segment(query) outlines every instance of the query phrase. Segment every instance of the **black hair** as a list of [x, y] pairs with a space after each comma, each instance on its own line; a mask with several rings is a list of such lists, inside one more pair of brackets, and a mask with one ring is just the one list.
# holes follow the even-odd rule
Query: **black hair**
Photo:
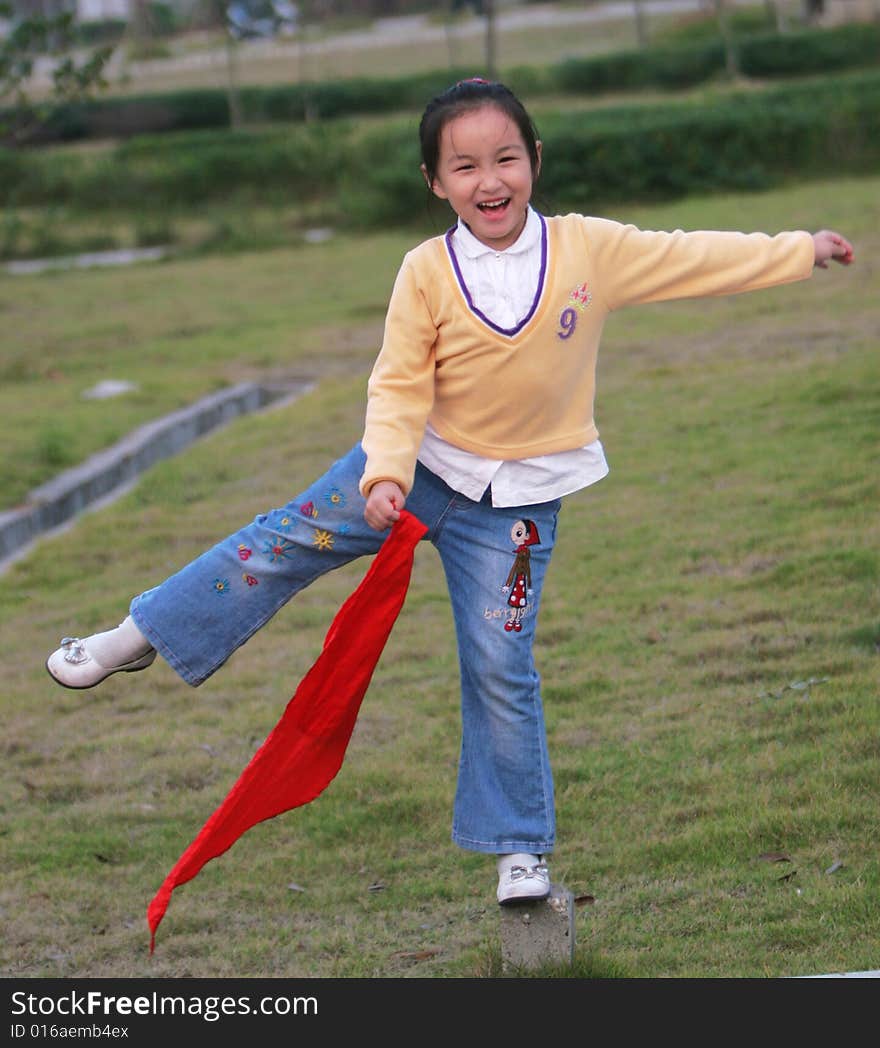
[[419, 134], [422, 160], [429, 185], [433, 184], [437, 172], [441, 133], [446, 123], [465, 112], [471, 111], [490, 103], [505, 113], [517, 125], [528, 151], [533, 177], [537, 178], [539, 167], [538, 132], [526, 109], [510, 89], [501, 83], [480, 78], [473, 78], [455, 83], [429, 102], [420, 121]]

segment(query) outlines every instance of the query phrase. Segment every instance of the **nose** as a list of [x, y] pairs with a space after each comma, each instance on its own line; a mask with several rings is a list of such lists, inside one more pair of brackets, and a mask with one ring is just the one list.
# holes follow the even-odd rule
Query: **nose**
[[481, 169], [480, 176], [480, 189], [484, 192], [489, 192], [500, 187], [502, 183], [500, 174], [494, 165], [490, 165]]

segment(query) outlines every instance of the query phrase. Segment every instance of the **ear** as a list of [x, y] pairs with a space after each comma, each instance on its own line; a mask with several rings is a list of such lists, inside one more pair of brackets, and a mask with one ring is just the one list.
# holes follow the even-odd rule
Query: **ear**
[[426, 184], [430, 191], [440, 199], [447, 199], [447, 195], [436, 178], [432, 181], [429, 176], [425, 164], [421, 163], [420, 169]]
[[536, 148], [537, 161], [536, 168], [534, 175], [536, 181], [540, 173], [542, 160], [542, 141], [537, 139], [535, 144]]

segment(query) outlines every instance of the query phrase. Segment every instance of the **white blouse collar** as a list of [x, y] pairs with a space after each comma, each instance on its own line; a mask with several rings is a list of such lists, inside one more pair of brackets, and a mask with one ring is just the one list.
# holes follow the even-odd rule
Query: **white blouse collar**
[[527, 210], [526, 222], [520, 236], [512, 245], [500, 252], [485, 244], [477, 238], [459, 217], [453, 236], [455, 248], [468, 258], [478, 258], [486, 254], [521, 254], [531, 249], [540, 243], [542, 232], [541, 222], [536, 212], [529, 206]]

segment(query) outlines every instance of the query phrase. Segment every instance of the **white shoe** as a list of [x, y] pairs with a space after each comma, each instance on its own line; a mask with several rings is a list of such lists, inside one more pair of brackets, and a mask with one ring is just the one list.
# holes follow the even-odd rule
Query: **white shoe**
[[498, 861], [499, 881], [497, 891], [497, 901], [502, 905], [525, 900], [541, 900], [550, 896], [550, 876], [548, 867], [541, 856], [518, 853], [510, 855], [501, 856]]
[[[112, 674], [119, 672], [135, 672], [148, 668], [156, 658], [156, 651], [136, 629], [129, 619], [115, 630], [93, 635], [85, 639], [70, 637], [63, 638], [59, 648], [47, 659], [46, 668], [55, 681], [65, 687], [73, 689], [85, 689], [93, 687]], [[114, 647], [119, 654], [114, 657]], [[114, 661], [119, 657], [124, 661]]]

